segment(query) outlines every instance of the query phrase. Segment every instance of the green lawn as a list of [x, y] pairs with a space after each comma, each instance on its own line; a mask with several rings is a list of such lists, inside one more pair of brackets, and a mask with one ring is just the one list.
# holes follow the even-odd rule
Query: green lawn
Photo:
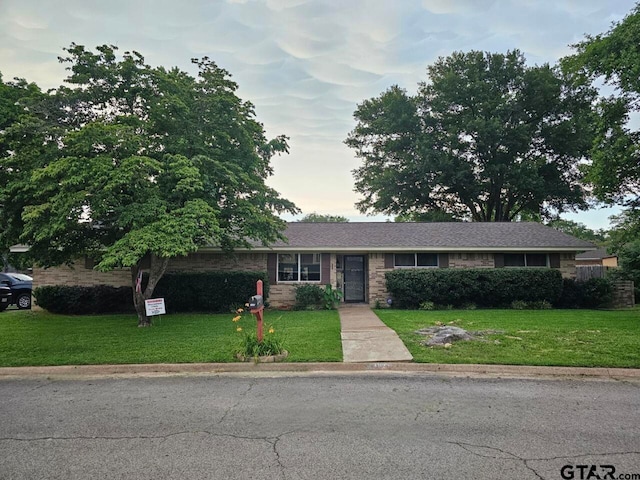
[[[190, 314], [175, 314], [158, 317], [153, 327], [141, 329], [137, 327], [137, 318], [131, 315], [72, 316], [56, 315], [41, 311], [5, 311], [0, 314], [0, 366], [108, 364], [157, 363], [235, 362], [233, 355], [241, 334], [236, 332], [237, 325], [230, 320], [234, 315]], [[342, 361], [339, 317], [336, 311], [266, 312], [265, 314], [265, 324], [274, 326], [277, 335], [282, 335], [291, 362]]]
[[[640, 368], [640, 309], [619, 311], [575, 310], [472, 310], [430, 311], [375, 310], [382, 321], [397, 332], [412, 354], [416, 362], [572, 366], [599, 367], [631, 367]], [[451, 323], [467, 330], [504, 330], [504, 334], [488, 336], [488, 342], [455, 342], [449, 350], [441, 347], [426, 347], [419, 344], [427, 337], [412, 333], [423, 327], [435, 325], [437, 321], [447, 324]]]

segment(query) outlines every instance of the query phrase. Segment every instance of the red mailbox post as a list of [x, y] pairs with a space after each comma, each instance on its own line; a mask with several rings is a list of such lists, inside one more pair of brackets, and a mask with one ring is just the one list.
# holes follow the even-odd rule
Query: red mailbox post
[[262, 280], [258, 280], [256, 286], [256, 296], [251, 299], [256, 299], [255, 306], [253, 301], [251, 302], [250, 307], [250, 312], [256, 316], [257, 326], [257, 336], [258, 342], [262, 343], [263, 337], [263, 312], [264, 308], [263, 295], [263, 284]]

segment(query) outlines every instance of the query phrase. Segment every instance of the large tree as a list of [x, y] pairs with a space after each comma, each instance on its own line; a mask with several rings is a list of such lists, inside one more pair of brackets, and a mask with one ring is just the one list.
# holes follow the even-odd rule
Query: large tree
[[598, 120], [598, 140], [594, 145], [593, 160], [589, 166], [587, 178], [594, 188], [594, 192], [601, 200], [625, 202], [630, 198], [636, 201], [640, 193], [640, 137], [638, 131], [630, 131], [628, 124], [620, 123], [619, 119], [627, 120], [629, 112], [640, 110], [640, 3], [622, 21], [615, 24], [607, 33], [588, 37], [583, 41], [573, 46], [577, 50], [575, 54], [562, 59], [563, 68], [574, 76], [576, 81], [593, 82], [601, 78], [607, 84], [616, 88], [616, 95], [601, 99], [600, 108], [602, 114]]
[[32, 256], [43, 266], [60, 265], [85, 254], [97, 260], [97, 269], [105, 271], [125, 267], [130, 268], [133, 287], [140, 271], [149, 272], [145, 290], [133, 293], [140, 326], [150, 325], [143, 302], [151, 297], [171, 258], [193, 252], [203, 245], [218, 245], [227, 251], [255, 240], [268, 244], [282, 237], [284, 222], [275, 215], [280, 212], [298, 213], [294, 205], [264, 183], [272, 171], [270, 160], [275, 153], [287, 151], [286, 136], [267, 141], [262, 125], [255, 120], [253, 106], [236, 95], [237, 86], [228, 73], [207, 58], [192, 60], [197, 70], [195, 77], [177, 68], [149, 67], [138, 52], [126, 52], [118, 58], [116, 47], [103, 45], [95, 53], [73, 43], [61, 61], [69, 65], [67, 84], [48, 94], [31, 108], [29, 116], [12, 124], [4, 135], [10, 146], [1, 161], [8, 178], [5, 186], [0, 186], [0, 199], [11, 207], [7, 211], [20, 212], [21, 234], [14, 240], [29, 244]]
[[427, 69], [428, 81], [420, 84], [417, 95], [413, 96], [396, 86], [360, 104], [354, 114], [357, 124], [345, 142], [363, 162], [355, 171], [355, 190], [364, 196], [357, 206], [361, 211], [413, 216], [432, 211], [476, 221], [511, 221], [525, 214], [541, 214], [544, 218], [565, 210], [585, 207], [578, 164], [591, 148], [594, 132], [592, 103], [598, 94], [595, 89], [585, 84], [572, 88], [561, 72], [547, 65], [527, 67], [524, 57], [516, 50], [501, 55], [473, 51], [440, 58]]
[[[3, 194], [8, 194], [5, 188], [11, 179], [17, 175], [24, 174], [25, 168], [16, 169], [7, 159], [13, 155], [11, 144], [11, 134], [12, 126], [20, 122], [25, 125], [34, 126], [34, 119], [32, 113], [32, 105], [42, 99], [44, 95], [37, 86], [20, 79], [14, 81], [4, 82], [0, 73], [0, 161], [0, 201], [0, 253], [5, 259], [9, 258], [8, 250], [22, 230], [20, 211], [15, 209], [16, 204], [21, 203], [12, 199], [11, 203], [3, 199]], [[33, 145], [35, 159], [39, 155], [34, 151], [41, 145]], [[19, 195], [16, 191], [13, 195]]]
[[[600, 100], [599, 108], [602, 113], [596, 123], [598, 134], [591, 157], [592, 161], [585, 166], [586, 178], [598, 199], [608, 203], [617, 203], [626, 207], [620, 215], [612, 217], [613, 228], [610, 232], [611, 240], [611, 250], [625, 256], [625, 265], [632, 265], [631, 258], [640, 252], [637, 241], [640, 230], [640, 131], [632, 129], [631, 124], [627, 122], [631, 114], [640, 110], [640, 6], [638, 3], [623, 20], [615, 24], [604, 34], [589, 37], [574, 46], [576, 53], [561, 60], [563, 68], [573, 76], [576, 82], [593, 83], [602, 80], [611, 87], [615, 87], [615, 94]], [[635, 259], [636, 265], [640, 259]]]

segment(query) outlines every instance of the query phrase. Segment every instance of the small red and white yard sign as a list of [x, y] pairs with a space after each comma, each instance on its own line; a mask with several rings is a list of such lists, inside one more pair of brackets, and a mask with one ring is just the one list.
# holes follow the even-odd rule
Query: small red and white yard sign
[[153, 316], [157, 315], [166, 314], [164, 298], [157, 298], [155, 299], [149, 299], [145, 300], [145, 308], [147, 316]]

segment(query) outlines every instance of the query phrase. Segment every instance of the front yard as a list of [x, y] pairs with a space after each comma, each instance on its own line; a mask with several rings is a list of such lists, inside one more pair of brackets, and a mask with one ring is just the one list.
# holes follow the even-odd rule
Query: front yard
[[[382, 321], [397, 332], [417, 362], [573, 366], [596, 367], [627, 367], [640, 368], [640, 309], [611, 311], [585, 310], [473, 310], [427, 311], [375, 310]], [[505, 333], [486, 336], [486, 341], [454, 342], [450, 348], [436, 347], [426, 347], [419, 344], [427, 337], [413, 333], [420, 328], [437, 325], [436, 321], [446, 325], [451, 323], [466, 330], [503, 330]]]
[[[375, 310], [383, 322], [396, 331], [407, 346], [417, 362], [442, 363], [460, 363], [640, 368], [640, 309], [621, 311], [573, 310], [478, 310], [424, 311], [384, 310]], [[153, 328], [139, 329], [133, 315], [63, 316], [40, 311], [5, 311], [0, 314], [0, 366], [223, 362], [233, 362], [241, 334], [235, 331], [238, 325], [231, 321], [233, 314], [175, 314], [157, 317]], [[290, 362], [340, 362], [342, 358], [339, 317], [337, 311], [300, 311], [290, 312], [266, 311], [265, 325], [274, 327], [277, 335], [283, 335]], [[455, 342], [450, 348], [421, 346], [420, 342], [427, 338], [413, 333], [418, 329], [438, 324], [452, 324], [468, 330], [500, 330], [504, 332], [486, 336], [485, 341]]]
[[[241, 335], [232, 321], [233, 314], [175, 314], [158, 317], [153, 327], [139, 329], [135, 315], [68, 316], [51, 314], [44, 311], [5, 311], [0, 314], [0, 366], [78, 365], [89, 364], [180, 363], [215, 362], [232, 362]], [[336, 311], [265, 312], [265, 325], [273, 325], [277, 335], [282, 335], [287, 349], [291, 352], [287, 361], [298, 362], [325, 361], [338, 362], [342, 360], [339, 317]]]

